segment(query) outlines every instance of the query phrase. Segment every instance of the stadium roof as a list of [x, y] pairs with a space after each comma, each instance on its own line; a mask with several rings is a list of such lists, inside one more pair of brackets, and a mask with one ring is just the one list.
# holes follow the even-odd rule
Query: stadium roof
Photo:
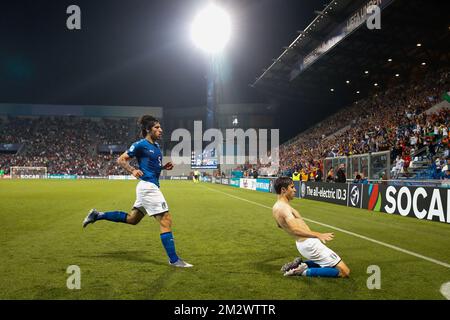
[[[394, 81], [401, 81], [410, 76], [412, 71], [417, 69], [448, 65], [450, 60], [450, 22], [447, 17], [450, 10], [449, 1], [430, 0], [426, 2], [418, 0], [336, 0], [331, 2], [321, 11], [316, 11], [317, 16], [299, 35], [283, 52], [251, 85], [263, 93], [285, 99], [299, 99], [313, 101], [336, 95], [349, 102], [362, 98], [369, 92], [377, 88], [382, 89]], [[381, 29], [369, 29], [363, 19], [368, 5], [376, 3], [381, 9]]]

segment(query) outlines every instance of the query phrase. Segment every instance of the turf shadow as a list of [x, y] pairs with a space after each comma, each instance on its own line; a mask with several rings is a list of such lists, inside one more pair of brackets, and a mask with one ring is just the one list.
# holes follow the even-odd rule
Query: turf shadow
[[279, 263], [279, 260], [283, 258], [283, 256], [279, 256], [277, 257], [271, 257], [271, 258], [258, 261], [254, 261], [252, 264], [253, 268], [267, 274], [280, 273], [280, 270], [284, 263]]
[[[143, 263], [147, 264], [149, 263], [157, 265], [162, 265], [166, 266], [168, 264], [161, 261], [148, 258], [151, 253], [144, 251], [112, 251], [110, 252], [105, 252], [89, 256], [89, 258], [101, 258], [118, 260], [125, 261], [130, 261]], [[88, 257], [87, 255], [82, 257]]]

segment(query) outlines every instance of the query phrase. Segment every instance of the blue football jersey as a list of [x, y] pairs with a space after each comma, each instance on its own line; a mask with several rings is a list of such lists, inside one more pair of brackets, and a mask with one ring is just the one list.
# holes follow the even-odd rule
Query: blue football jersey
[[153, 183], [159, 187], [159, 179], [160, 173], [162, 169], [162, 154], [158, 143], [155, 142], [154, 144], [150, 143], [147, 139], [142, 139], [130, 145], [132, 146], [127, 150], [127, 154], [132, 158], [136, 157], [139, 165], [139, 169], [143, 172], [143, 176], [139, 179], [149, 182]]

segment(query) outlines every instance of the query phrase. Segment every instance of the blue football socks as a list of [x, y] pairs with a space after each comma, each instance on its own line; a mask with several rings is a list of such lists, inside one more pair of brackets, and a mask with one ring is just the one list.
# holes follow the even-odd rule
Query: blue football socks
[[99, 213], [96, 219], [97, 220], [106, 220], [115, 222], [119, 222], [126, 223], [127, 214], [126, 212], [118, 211], [109, 211], [111, 212], [107, 212]]
[[172, 232], [166, 232], [161, 234], [160, 233], [161, 240], [163, 245], [170, 260], [170, 264], [176, 262], [179, 258], [176, 253], [175, 248], [175, 246]]
[[311, 260], [304, 261], [305, 264], [307, 264], [308, 268], [321, 268], [321, 266]]
[[335, 278], [339, 276], [339, 270], [336, 268], [324, 267], [326, 268], [308, 268], [305, 275], [308, 277], [331, 277]]

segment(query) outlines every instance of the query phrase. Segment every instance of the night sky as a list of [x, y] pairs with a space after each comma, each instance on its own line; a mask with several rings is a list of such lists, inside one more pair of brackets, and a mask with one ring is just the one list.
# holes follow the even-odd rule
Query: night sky
[[[166, 108], [202, 106], [206, 104], [205, 84], [206, 62], [204, 54], [192, 44], [189, 34], [190, 25], [197, 11], [205, 6], [206, 0], [167, 0], [161, 1], [139, 0], [100, 0], [78, 1], [19, 0], [3, 3], [0, 12], [0, 102], [9, 103], [161, 106]], [[223, 57], [224, 93], [221, 103], [267, 102], [257, 91], [249, 86], [275, 58], [281, 54], [283, 46], [289, 45], [297, 35], [296, 31], [305, 28], [314, 18], [313, 10], [321, 10], [328, 1], [306, 0], [237, 0], [218, 2], [230, 12], [233, 28], [232, 35]], [[67, 6], [75, 4], [81, 8], [81, 30], [71, 31], [66, 28]]]

